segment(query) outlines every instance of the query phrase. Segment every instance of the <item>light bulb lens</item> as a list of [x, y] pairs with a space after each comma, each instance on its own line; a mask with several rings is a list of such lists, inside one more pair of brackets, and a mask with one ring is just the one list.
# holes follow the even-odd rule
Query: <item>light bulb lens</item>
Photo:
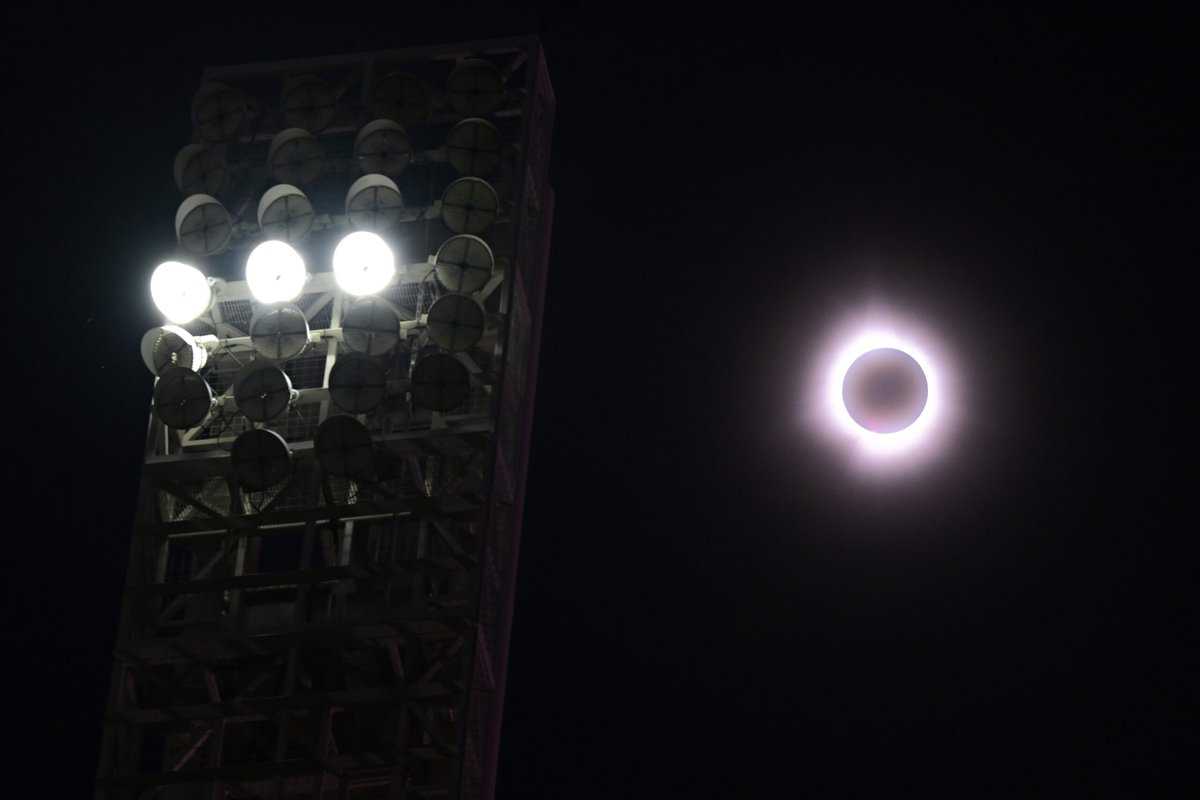
[[299, 253], [287, 243], [276, 240], [268, 240], [256, 246], [247, 259], [246, 278], [250, 291], [258, 302], [268, 304], [292, 301], [300, 295], [307, 279], [305, 263]]
[[154, 271], [151, 278], [151, 296], [157, 308], [169, 322], [179, 325], [186, 324], [207, 311], [212, 301], [212, 290], [207, 278], [196, 268], [180, 262], [168, 261], [160, 264]]
[[360, 231], [349, 234], [340, 241], [333, 254], [333, 269], [336, 282], [343, 291], [354, 296], [362, 296], [375, 293], [386, 287], [392, 280], [395, 274], [395, 260], [392, 250], [380, 236], [371, 232]]

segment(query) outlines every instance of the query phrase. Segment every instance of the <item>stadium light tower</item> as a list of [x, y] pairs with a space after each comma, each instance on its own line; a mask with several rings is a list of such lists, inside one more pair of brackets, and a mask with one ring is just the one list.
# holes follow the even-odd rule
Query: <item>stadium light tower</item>
[[[165, 320], [142, 339], [141, 356], [154, 378], [153, 405], [97, 779], [97, 798], [179, 800], [242, 798], [490, 798], [493, 792], [553, 201], [547, 170], [554, 101], [540, 44], [534, 37], [208, 69], [191, 108], [195, 137], [176, 157], [174, 175], [183, 198], [174, 216], [179, 251], [152, 271], [149, 296]], [[257, 207], [256, 221], [229, 212]]]

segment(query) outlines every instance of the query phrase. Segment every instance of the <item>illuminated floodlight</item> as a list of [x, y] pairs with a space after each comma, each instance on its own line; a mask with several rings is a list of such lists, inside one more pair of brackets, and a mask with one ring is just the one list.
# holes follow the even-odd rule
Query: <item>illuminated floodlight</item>
[[300, 295], [307, 279], [305, 264], [299, 253], [287, 243], [277, 240], [267, 240], [256, 246], [249, 256], [246, 267], [246, 280], [252, 294], [259, 303], [269, 304], [293, 301]]
[[364, 296], [380, 291], [391, 282], [395, 274], [394, 256], [391, 249], [379, 235], [365, 231], [349, 233], [340, 241], [333, 254], [333, 269], [336, 282], [343, 291], [354, 296]]
[[150, 289], [154, 304], [169, 322], [179, 325], [188, 323], [207, 311], [212, 301], [212, 288], [210, 282], [200, 270], [181, 262], [167, 261], [156, 267], [152, 275]]
[[963, 403], [955, 354], [924, 320], [874, 303], [832, 326], [823, 342], [815, 349], [810, 371], [806, 372], [803, 409], [806, 426], [844, 452], [853, 466], [876, 476], [909, 474], [922, 464], [946, 452], [959, 425]]

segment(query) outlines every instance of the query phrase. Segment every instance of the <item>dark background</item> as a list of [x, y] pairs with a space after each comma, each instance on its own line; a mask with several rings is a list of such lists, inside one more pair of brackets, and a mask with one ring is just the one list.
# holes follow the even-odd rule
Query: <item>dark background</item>
[[[44, 4], [5, 12], [2, 93], [6, 224], [6, 508], [2, 618], [10, 789], [79, 798], [91, 790], [151, 382], [136, 353], [141, 334], [156, 321], [148, 295], [149, 271], [173, 242], [172, 157], [189, 136], [188, 107], [204, 66], [542, 32], [559, 103], [552, 168], [557, 204], [499, 783], [502, 798], [836, 796], [1146, 796], [1197, 783], [1182, 771], [1199, 742], [1194, 524], [1171, 516], [1196, 356], [1187, 354], [1197, 205], [1194, 60], [1184, 19], [1000, 11], [789, 13], [725, 6], [705, 18], [656, 19], [649, 11], [281, 9], [108, 6], [87, 12]], [[802, 368], [832, 322], [873, 295], [914, 309], [957, 350], [969, 399], [954, 445], [928, 470], [879, 485], [854, 479], [794, 421]]]

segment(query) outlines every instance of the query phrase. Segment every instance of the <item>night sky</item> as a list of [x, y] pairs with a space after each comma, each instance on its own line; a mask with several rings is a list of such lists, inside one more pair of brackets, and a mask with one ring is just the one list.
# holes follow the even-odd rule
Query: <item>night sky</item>
[[[666, 20], [629, 13], [415, 11], [297, 15], [222, 7], [230, 21], [193, 23], [166, 5], [153, 17], [112, 6], [82, 15], [44, 5], [8, 14], [3, 30], [4, 185], [7, 198], [5, 391], [7, 538], [1, 583], [7, 731], [8, 787], [86, 797], [93, 778], [152, 380], [137, 356], [139, 338], [158, 319], [148, 297], [149, 272], [174, 245], [172, 157], [190, 138], [189, 105], [204, 66], [332, 54], [541, 32], [559, 105], [551, 171], [556, 211], [499, 778], [498, 798], [961, 796], [1159, 796], [1196, 754], [1199, 704], [1195, 523], [1174, 518], [1189, 405], [1190, 332], [1198, 197], [1193, 50], [1184, 19], [1022, 15], [1002, 11], [922, 15], [852, 8], [839, 17], [797, 9], [785, 17], [726, 5], [707, 18]], [[873, 300], [915, 315], [955, 350], [963, 417], [940, 457], [910, 473], [867, 482], [797, 419], [807, 367], [838, 320]]]

